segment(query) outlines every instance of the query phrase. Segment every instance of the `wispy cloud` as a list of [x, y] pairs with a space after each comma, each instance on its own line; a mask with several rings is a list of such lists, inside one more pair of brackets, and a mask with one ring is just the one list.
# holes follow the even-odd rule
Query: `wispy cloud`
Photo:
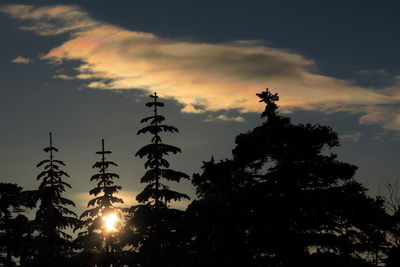
[[[184, 40], [162, 38], [153, 34], [129, 30], [93, 19], [84, 11], [77, 6], [62, 5], [47, 7], [36, 7], [25, 5], [9, 5], [0, 8], [0, 12], [28, 23], [20, 29], [36, 32], [40, 35], [51, 35], [66, 34], [66, 41], [59, 46], [52, 49], [41, 58], [53, 63], [61, 63], [67, 60], [79, 60], [83, 63], [76, 69], [77, 73], [73, 78], [87, 81], [86, 86], [91, 88], [110, 89], [138, 88], [151, 91], [156, 90], [161, 96], [174, 98], [184, 105], [182, 112], [198, 112], [228, 110], [233, 109], [243, 112], [259, 112], [263, 106], [255, 99], [255, 94], [266, 87], [278, 92], [281, 97], [280, 106], [287, 111], [298, 108], [302, 109], [330, 111], [349, 110], [364, 113], [371, 117], [370, 107], [398, 102], [400, 98], [387, 92], [369, 89], [358, 86], [351, 81], [338, 79], [316, 73], [316, 64], [298, 53], [269, 47], [258, 41], [243, 41], [221, 44], [211, 44]], [[360, 122], [368, 123], [376, 120], [364, 116]], [[218, 119], [227, 120], [227, 116], [223, 115]], [[242, 117], [236, 117], [239, 122]]]
[[31, 25], [22, 26], [21, 29], [25, 30], [34, 31], [40, 35], [55, 35], [65, 33], [77, 32], [96, 27], [96, 22], [88, 17], [86, 13], [77, 6], [67, 5], [61, 5], [46, 7], [36, 7], [28, 5], [7, 5], [1, 7], [0, 12], [8, 14], [13, 18], [34, 21]]
[[387, 105], [383, 106], [373, 106], [365, 107], [365, 114], [360, 117], [359, 122], [363, 124], [379, 124], [384, 128], [389, 130], [400, 131], [400, 107], [395, 106], [391, 105]]
[[358, 71], [359, 74], [372, 75], [377, 76], [390, 77], [390, 75], [386, 70], [382, 69], [379, 69], [375, 70], [362, 70]]
[[339, 137], [342, 140], [350, 140], [355, 142], [359, 141], [360, 137], [363, 136], [363, 133], [359, 132], [355, 132], [353, 131], [339, 136]]
[[17, 57], [11, 60], [11, 63], [24, 64], [25, 64], [34, 63], [32, 62], [34, 61], [29, 58], [21, 56], [17, 56]]
[[57, 79], [68, 80], [76, 79], [72, 76], [70, 76], [63, 74], [57, 74], [59, 75], [55, 75], [51, 78]]
[[206, 120], [207, 121], [216, 121], [214, 120], [228, 121], [243, 122], [246, 120], [241, 116], [230, 116], [223, 114], [219, 114], [221, 115], [212, 116], [214, 115], [209, 115]]

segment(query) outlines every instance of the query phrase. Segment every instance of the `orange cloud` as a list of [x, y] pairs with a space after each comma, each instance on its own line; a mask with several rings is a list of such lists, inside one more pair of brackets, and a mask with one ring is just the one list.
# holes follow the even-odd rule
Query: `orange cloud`
[[[6, 13], [13, 18], [26, 21], [30, 24], [21, 29], [33, 31], [40, 35], [52, 35], [68, 33], [68, 40], [48, 52], [41, 58], [56, 63], [61, 63], [66, 60], [79, 60], [83, 63], [77, 70], [76, 79], [89, 80], [85, 86], [92, 88], [109, 89], [130, 89], [135, 88], [158, 92], [161, 96], [174, 98], [184, 105], [183, 112], [198, 112], [236, 109], [242, 112], [259, 112], [263, 106], [256, 101], [255, 94], [266, 87], [278, 92], [281, 97], [280, 105], [287, 111], [298, 108], [312, 110], [336, 111], [341, 110], [356, 110], [360, 107], [397, 102], [399, 98], [358, 86], [349, 81], [313, 73], [316, 67], [313, 61], [293, 52], [264, 46], [260, 42], [243, 41], [226, 44], [212, 44], [163, 38], [153, 34], [129, 30], [95, 20], [77, 6], [63, 5], [37, 8], [25, 5], [10, 5], [0, 8], [0, 12]], [[219, 118], [227, 120], [227, 116]]]

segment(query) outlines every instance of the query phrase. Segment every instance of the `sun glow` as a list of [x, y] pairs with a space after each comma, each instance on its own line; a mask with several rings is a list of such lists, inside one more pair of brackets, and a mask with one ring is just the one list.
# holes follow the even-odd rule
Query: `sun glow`
[[115, 232], [117, 230], [116, 227], [116, 223], [118, 220], [118, 216], [114, 213], [108, 215], [103, 217], [103, 221], [105, 222], [105, 228], [107, 232]]

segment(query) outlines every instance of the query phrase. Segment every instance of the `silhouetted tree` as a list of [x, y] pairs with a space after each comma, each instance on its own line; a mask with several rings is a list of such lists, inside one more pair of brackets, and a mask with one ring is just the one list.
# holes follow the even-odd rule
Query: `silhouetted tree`
[[388, 221], [388, 225], [387, 238], [388, 242], [387, 253], [387, 257], [385, 261], [387, 267], [394, 267], [400, 265], [400, 182], [396, 181], [395, 183], [390, 183], [389, 181], [385, 183], [386, 191], [384, 195], [384, 199], [386, 200], [386, 206], [390, 217]]
[[40, 203], [34, 219], [31, 223], [31, 228], [34, 241], [31, 246], [32, 253], [26, 264], [28, 266], [64, 266], [71, 250], [72, 237], [65, 230], [68, 228], [74, 228], [79, 225], [80, 221], [76, 218], [76, 214], [67, 206], [75, 206], [74, 202], [62, 196], [66, 189], [72, 187], [62, 179], [70, 176], [60, 168], [65, 165], [62, 161], [54, 159], [53, 153], [59, 151], [52, 143], [52, 136], [49, 132], [50, 141], [49, 146], [43, 149], [50, 157], [38, 163], [37, 167], [43, 167], [43, 171], [37, 176], [37, 180], [41, 181], [40, 185], [37, 191], [37, 199]]
[[[115, 185], [113, 180], [120, 176], [109, 171], [110, 166], [118, 167], [115, 162], [106, 159], [106, 155], [113, 153], [104, 149], [104, 139], [102, 139], [102, 150], [95, 153], [101, 156], [101, 160], [95, 163], [92, 168], [98, 169], [98, 173], [92, 176], [90, 180], [97, 183], [95, 187], [88, 192], [95, 197], [89, 201], [87, 207], [90, 208], [83, 212], [80, 218], [84, 220], [80, 228], [85, 228], [85, 231], [79, 233], [79, 237], [75, 240], [78, 246], [83, 249], [82, 255], [87, 257], [81, 257], [82, 261], [86, 258], [86, 264], [92, 264], [97, 263], [103, 266], [109, 266], [113, 260], [115, 265], [116, 258], [114, 257], [116, 252], [121, 250], [118, 238], [120, 225], [119, 221], [122, 217], [121, 208], [113, 206], [118, 203], [123, 203], [122, 199], [115, 196], [121, 188], [121, 186]], [[115, 229], [108, 229], [105, 221], [107, 218], [115, 221], [114, 225]]]
[[0, 264], [1, 262], [6, 266], [16, 266], [12, 259], [14, 257], [18, 258], [24, 254], [23, 248], [25, 243], [30, 241], [27, 230], [27, 226], [28, 218], [21, 213], [25, 211], [25, 208], [32, 208], [33, 204], [29, 197], [28, 192], [23, 192], [21, 187], [16, 184], [8, 183], [0, 183], [0, 245], [1, 253], [6, 256], [1, 258]]
[[319, 125], [305, 124], [293, 125], [288, 117], [279, 116], [277, 109], [278, 95], [267, 90], [257, 95], [266, 105], [261, 117], [267, 119], [263, 124], [244, 134], [237, 136], [232, 159], [216, 163], [213, 159], [203, 164], [203, 173], [194, 175], [193, 180], [199, 200], [192, 202], [187, 211], [188, 225], [188, 259], [197, 266], [228, 266], [236, 264], [250, 266], [373, 266], [378, 264], [385, 241], [383, 227], [386, 216], [382, 199], [374, 199], [366, 195], [366, 189], [353, 179], [357, 167], [337, 160], [337, 156], [328, 151], [339, 145], [337, 134], [329, 127]]
[[141, 123], [149, 122], [149, 125], [138, 131], [138, 135], [148, 133], [152, 135], [151, 142], [140, 149], [135, 155], [141, 158], [146, 157], [145, 168], [147, 170], [139, 182], [147, 184], [143, 191], [137, 195], [136, 200], [141, 204], [132, 207], [130, 210], [130, 216], [127, 226], [135, 231], [134, 238], [131, 239], [131, 245], [139, 249], [141, 266], [172, 266], [173, 259], [179, 255], [180, 251], [176, 249], [179, 239], [177, 236], [177, 230], [182, 218], [183, 212], [169, 207], [168, 203], [172, 201], [178, 201], [182, 199], [189, 199], [188, 195], [171, 190], [163, 180], [178, 182], [182, 179], [189, 179], [188, 175], [182, 172], [170, 169], [169, 162], [164, 158], [170, 154], [181, 153], [181, 148], [163, 143], [159, 133], [168, 132], [174, 133], [179, 131], [174, 127], [162, 123], [166, 119], [158, 113], [158, 108], [163, 107], [163, 103], [158, 101], [158, 97], [155, 92], [151, 97], [153, 101], [146, 104], [147, 107], [153, 108], [153, 115], [142, 119]]

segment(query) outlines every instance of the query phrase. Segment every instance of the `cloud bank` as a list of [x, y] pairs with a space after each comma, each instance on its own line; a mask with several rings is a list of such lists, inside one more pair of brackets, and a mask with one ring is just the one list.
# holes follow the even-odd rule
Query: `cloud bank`
[[[23, 22], [22, 30], [32, 31], [40, 35], [48, 36], [64, 34], [67, 41], [49, 51], [41, 58], [57, 65], [69, 60], [78, 60], [83, 63], [77, 68], [75, 76], [60, 74], [53, 77], [61, 79], [80, 79], [86, 82], [86, 87], [104, 89], [141, 89], [158, 92], [160, 96], [173, 98], [183, 104], [182, 112], [195, 112], [215, 111], [235, 109], [241, 112], [260, 112], [264, 105], [258, 104], [255, 94], [268, 87], [277, 92], [281, 97], [280, 105], [286, 112], [294, 109], [319, 110], [332, 112], [346, 110], [367, 113], [360, 122], [373, 123], [382, 119], [370, 117], [377, 112], [373, 110], [373, 106], [397, 103], [400, 97], [360, 87], [351, 82], [315, 73], [316, 67], [314, 62], [297, 53], [265, 46], [255, 41], [241, 41], [223, 44], [211, 44], [192, 41], [162, 38], [153, 34], [129, 30], [93, 19], [78, 6], [62, 5], [46, 7], [37, 7], [26, 5], [8, 5], [0, 8], [0, 12]], [[221, 120], [229, 120], [226, 116]]]

